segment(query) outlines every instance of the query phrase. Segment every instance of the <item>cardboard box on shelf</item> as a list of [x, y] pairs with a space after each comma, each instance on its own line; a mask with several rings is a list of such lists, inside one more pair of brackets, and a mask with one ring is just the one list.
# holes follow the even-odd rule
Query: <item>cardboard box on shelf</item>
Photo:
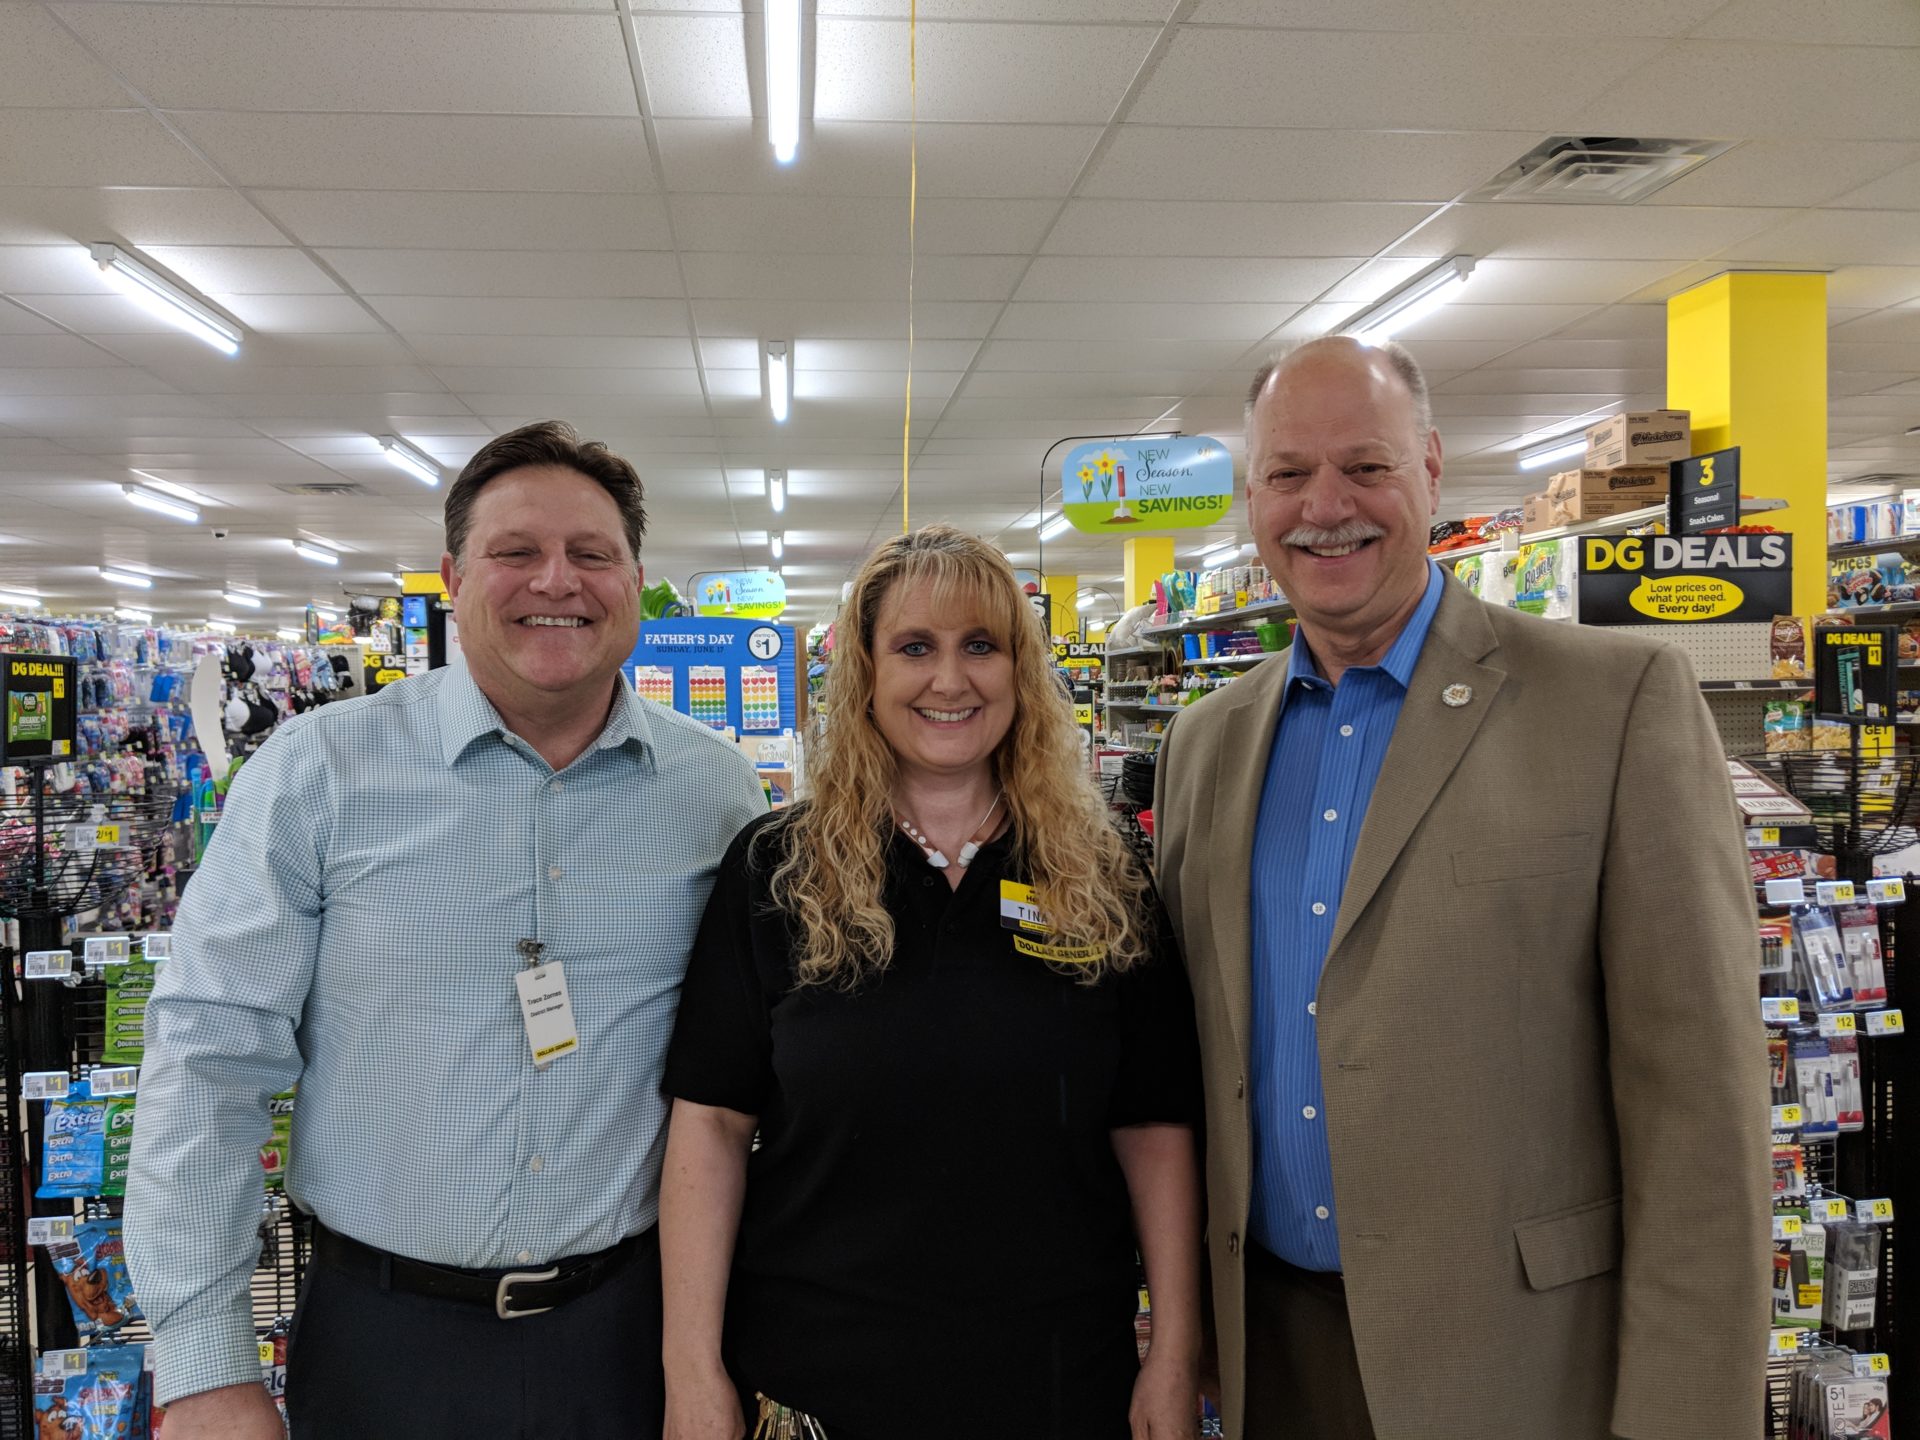
[[1587, 450], [1583, 468], [1591, 470], [1607, 470], [1667, 463], [1691, 456], [1690, 411], [1664, 410], [1645, 412], [1620, 412], [1587, 428]]
[[1668, 470], [1663, 464], [1605, 471], [1583, 469], [1562, 472], [1550, 477], [1546, 494], [1548, 525], [1559, 525], [1612, 516], [1664, 502], [1668, 494]]
[[1544, 491], [1524, 497], [1522, 509], [1523, 514], [1521, 530], [1521, 535], [1528, 535], [1549, 527], [1553, 523], [1549, 518], [1550, 510], [1547, 492]]

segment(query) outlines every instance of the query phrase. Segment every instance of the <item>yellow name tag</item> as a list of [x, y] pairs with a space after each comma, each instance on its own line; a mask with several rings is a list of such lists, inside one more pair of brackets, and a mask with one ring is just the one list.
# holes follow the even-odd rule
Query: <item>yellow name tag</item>
[[1102, 960], [1106, 953], [1103, 947], [1079, 947], [1046, 945], [1016, 934], [1013, 938], [1013, 944], [1020, 953], [1042, 959], [1049, 962], [1063, 964], [1088, 964]]
[[1034, 887], [1003, 879], [1000, 883], [1000, 917], [1003, 928], [1030, 933], [1045, 933], [1047, 929], [1035, 900]]

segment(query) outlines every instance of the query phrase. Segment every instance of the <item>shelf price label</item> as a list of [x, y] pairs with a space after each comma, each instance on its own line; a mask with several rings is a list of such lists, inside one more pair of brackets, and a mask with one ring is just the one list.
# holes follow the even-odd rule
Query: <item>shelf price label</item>
[[1861, 1378], [1884, 1376], [1890, 1373], [1890, 1359], [1886, 1353], [1876, 1352], [1865, 1354], [1858, 1354], [1852, 1357], [1853, 1374]]
[[1750, 848], [1777, 848], [1780, 843], [1780, 831], [1778, 827], [1759, 827], [1748, 831], [1747, 842]]
[[1898, 1008], [1868, 1012], [1866, 1016], [1866, 1029], [1868, 1034], [1874, 1036], [1890, 1036], [1904, 1033], [1904, 1020], [1902, 1012]]
[[1800, 1348], [1800, 1332], [1792, 1330], [1776, 1330], [1770, 1333], [1769, 1346], [1769, 1354], [1775, 1356], [1794, 1355]]
[[70, 1092], [71, 1078], [66, 1071], [48, 1071], [44, 1072], [25, 1072], [21, 1078], [21, 1093], [24, 1100], [53, 1100], [66, 1098]]
[[1788, 996], [1770, 996], [1761, 998], [1762, 1020], [1769, 1025], [1786, 1025], [1797, 1024], [1801, 1018], [1798, 997]]
[[127, 963], [130, 957], [130, 937], [124, 934], [86, 937], [84, 941], [84, 962], [89, 969]]
[[27, 1241], [29, 1245], [45, 1246], [60, 1241], [71, 1241], [74, 1233], [74, 1220], [70, 1217], [31, 1217], [27, 1223]]
[[1771, 1125], [1774, 1130], [1791, 1130], [1800, 1128], [1804, 1123], [1804, 1110], [1800, 1104], [1774, 1105], [1771, 1110]]
[[1872, 879], [1867, 882], [1868, 902], [1878, 905], [1904, 903], [1906, 897], [1904, 891], [1904, 880], [1899, 877], [1885, 877]]
[[54, 1378], [86, 1374], [88, 1367], [87, 1351], [83, 1349], [49, 1350], [42, 1355], [40, 1369], [43, 1376]]
[[1818, 1016], [1819, 1033], [1824, 1037], [1835, 1038], [1857, 1034], [1857, 1022], [1854, 1013], [1823, 1013]]
[[1855, 1218], [1862, 1223], [1881, 1224], [1890, 1224], [1894, 1217], [1893, 1201], [1889, 1198], [1858, 1199], [1855, 1203]]
[[130, 1094], [137, 1092], [139, 1067], [95, 1068], [88, 1076], [92, 1094], [96, 1097]]
[[63, 979], [72, 975], [73, 967], [73, 958], [69, 950], [32, 951], [26, 954], [24, 964], [24, 978], [29, 980], [42, 979]]
[[1853, 903], [1856, 897], [1856, 890], [1853, 881], [1818, 881], [1816, 885], [1816, 902], [1823, 905], [1836, 905]]
[[1801, 1236], [1804, 1232], [1804, 1222], [1798, 1215], [1774, 1215], [1772, 1223], [1773, 1239], [1778, 1240], [1788, 1240]]
[[1843, 1197], [1828, 1197], [1818, 1202], [1817, 1218], [1824, 1223], [1844, 1222], [1850, 1218], [1849, 1202]]
[[271, 1340], [262, 1340], [257, 1342], [257, 1350], [260, 1365], [264, 1368], [270, 1368], [276, 1363], [275, 1346]]

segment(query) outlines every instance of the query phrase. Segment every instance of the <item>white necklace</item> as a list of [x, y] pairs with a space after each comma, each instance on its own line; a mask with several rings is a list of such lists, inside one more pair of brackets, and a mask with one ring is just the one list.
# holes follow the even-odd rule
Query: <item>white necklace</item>
[[1004, 798], [1004, 789], [997, 793], [989, 809], [972, 831], [972, 837], [961, 847], [957, 860], [953, 862], [939, 849], [909, 820], [896, 809], [895, 813], [900, 829], [921, 848], [930, 866], [937, 869], [947, 869], [952, 862], [962, 869], [967, 868], [978, 853], [986, 838], [985, 831]]

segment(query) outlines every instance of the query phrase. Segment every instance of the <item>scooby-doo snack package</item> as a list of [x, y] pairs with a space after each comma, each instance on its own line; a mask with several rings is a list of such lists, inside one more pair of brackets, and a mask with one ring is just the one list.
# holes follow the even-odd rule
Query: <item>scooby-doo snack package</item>
[[86, 1336], [108, 1335], [140, 1315], [125, 1262], [121, 1220], [112, 1218], [84, 1222], [76, 1227], [73, 1242], [58, 1242], [48, 1247], [49, 1255], [65, 1286], [78, 1330]]

